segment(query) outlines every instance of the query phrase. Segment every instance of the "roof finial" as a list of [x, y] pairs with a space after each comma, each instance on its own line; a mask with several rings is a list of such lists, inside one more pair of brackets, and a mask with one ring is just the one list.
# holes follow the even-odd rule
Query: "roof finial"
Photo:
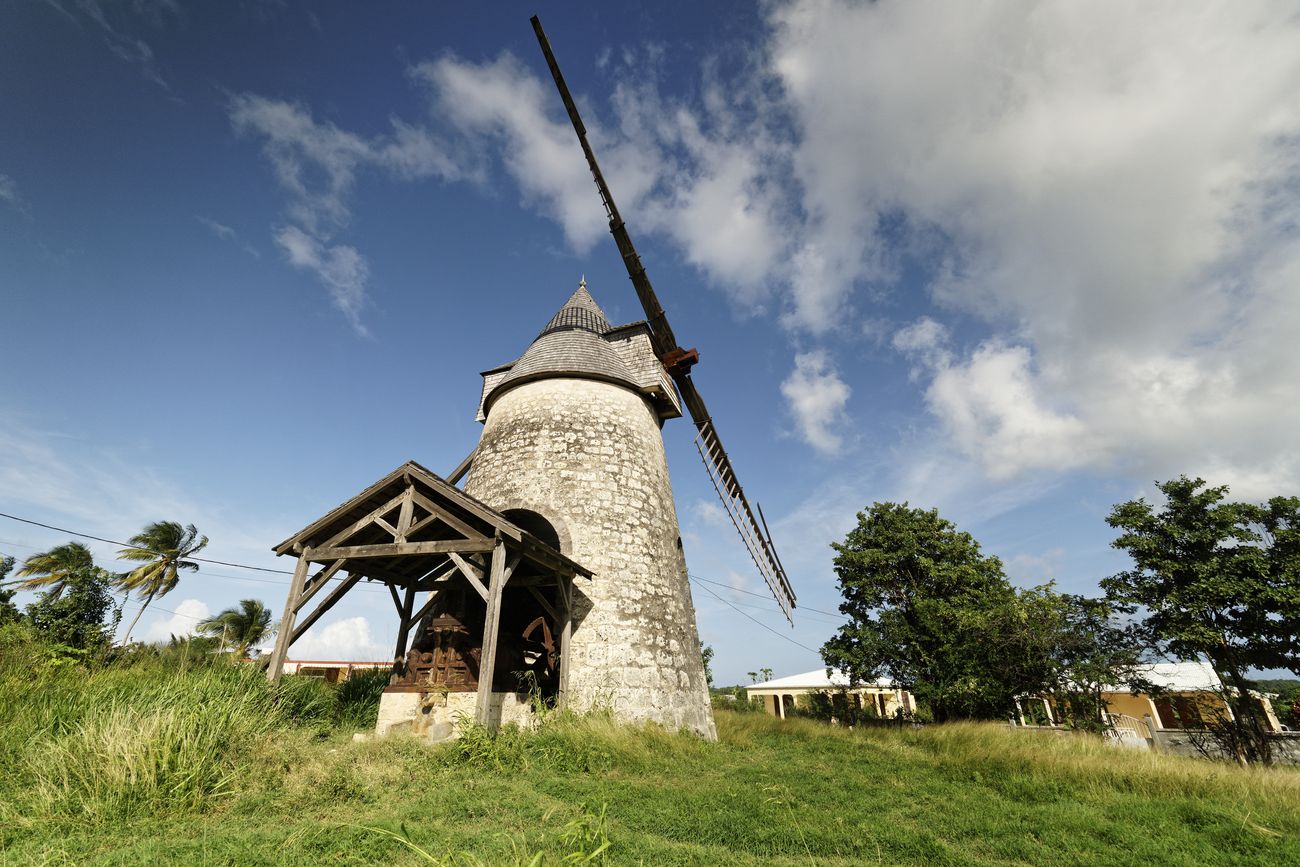
[[586, 288], [585, 272], [580, 280], [579, 288], [584, 289]]

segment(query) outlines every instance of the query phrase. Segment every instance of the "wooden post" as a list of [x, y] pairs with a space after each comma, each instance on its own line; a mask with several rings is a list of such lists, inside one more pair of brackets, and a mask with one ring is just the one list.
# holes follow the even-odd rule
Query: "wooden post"
[[394, 666], [398, 666], [398, 661], [404, 659], [406, 653], [408, 636], [412, 622], [412, 612], [416, 592], [414, 586], [407, 586], [400, 614], [401, 621], [399, 627], [394, 655]]
[[309, 563], [304, 552], [299, 558], [292, 580], [276, 642], [267, 671], [268, 680], [272, 683], [278, 683], [281, 677], [283, 664], [292, 638], [297, 602], [303, 591]]
[[476, 705], [476, 722], [480, 725], [491, 728], [496, 728], [490, 725], [490, 710], [497, 650], [501, 604], [505, 580], [506, 551], [504, 541], [498, 537], [492, 554], [482, 649]]
[[569, 684], [570, 650], [572, 631], [572, 598], [574, 575], [560, 576], [560, 594], [563, 607], [560, 646], [558, 702], [560, 708], [567, 708], [569, 697]]

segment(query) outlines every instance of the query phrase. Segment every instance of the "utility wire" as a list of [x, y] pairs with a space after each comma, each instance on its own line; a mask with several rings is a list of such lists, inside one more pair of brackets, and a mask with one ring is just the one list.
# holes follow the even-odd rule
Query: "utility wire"
[[717, 599], [730, 607], [735, 611], [761, 627], [786, 641], [812, 653], [817, 654], [820, 658], [820, 652], [789, 637], [737, 607], [730, 602], [701, 583], [701, 588]]
[[[130, 547], [135, 548], [141, 547], [119, 541], [70, 530], [0, 512], [0, 517], [60, 532], [126, 548]], [[278, 574], [293, 575], [291, 571], [262, 567], [198, 557], [188, 557], [187, 559], [213, 564]], [[151, 549], [143, 549], [163, 556], [165, 552], [155, 551]]]
[[[770, 594], [766, 594], [733, 587], [729, 584], [692, 574], [690, 578], [723, 587], [734, 592], [758, 597], [770, 601]], [[799, 604], [795, 609], [823, 614], [846, 621], [851, 619], [842, 614], [822, 610]]]

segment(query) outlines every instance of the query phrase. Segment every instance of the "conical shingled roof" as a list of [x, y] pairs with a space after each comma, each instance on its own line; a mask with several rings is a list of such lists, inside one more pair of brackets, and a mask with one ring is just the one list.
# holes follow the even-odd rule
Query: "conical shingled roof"
[[584, 280], [546, 326], [525, 353], [485, 397], [484, 404], [485, 411], [493, 399], [511, 387], [527, 381], [556, 377], [592, 378], [619, 383], [639, 392], [641, 387], [616, 350], [604, 337], [611, 328], [603, 312], [587, 290]]

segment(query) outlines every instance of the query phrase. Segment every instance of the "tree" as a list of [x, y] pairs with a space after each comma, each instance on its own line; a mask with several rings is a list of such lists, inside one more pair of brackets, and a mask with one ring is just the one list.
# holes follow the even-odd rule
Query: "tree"
[[773, 669], [764, 667], [760, 669], [760, 673], [762, 674], [764, 683], [770, 681], [773, 673]]
[[150, 524], [141, 532], [129, 540], [131, 547], [120, 550], [117, 558], [145, 564], [122, 576], [119, 585], [128, 595], [133, 591], [137, 593], [137, 598], [143, 597], [143, 604], [130, 624], [122, 641], [125, 645], [144, 611], [156, 596], [166, 596], [178, 583], [180, 570], [198, 571], [200, 564], [186, 559], [204, 548], [208, 542], [208, 537], [199, 535], [194, 525], [184, 526], [174, 521], [161, 521]]
[[858, 517], [858, 525], [837, 545], [834, 564], [843, 598], [839, 610], [851, 619], [821, 648], [826, 665], [844, 670], [855, 685], [886, 673], [928, 707], [937, 723], [959, 718], [1000, 718], [1017, 697], [1042, 682], [1042, 662], [1026, 673], [1017, 644], [1036, 638], [997, 557], [983, 556], [976, 541], [931, 510], [913, 509], [906, 504], [876, 503]]
[[200, 633], [218, 639], [222, 649], [233, 650], [241, 656], [246, 655], [249, 648], [271, 636], [276, 631], [271, 626], [272, 614], [259, 599], [246, 599], [240, 601], [239, 606], [226, 609], [217, 615], [200, 623], [198, 627]]
[[18, 608], [12, 603], [12, 599], [17, 591], [13, 589], [4, 589], [3, 582], [15, 564], [15, 559], [11, 556], [0, 556], [0, 626], [20, 620], [22, 616]]
[[713, 684], [713, 674], [711, 668], [711, 662], [714, 656], [714, 649], [710, 646], [701, 644], [701, 652], [704, 671], [708, 687], [712, 688]]
[[[1050, 585], [1019, 592], [1019, 602], [1026, 615], [1027, 630], [1024, 642], [1020, 643], [1019, 663], [1027, 668], [1022, 674], [1028, 682], [1041, 678], [1041, 690], [1033, 693], [1051, 696], [1060, 719], [1074, 728], [1096, 732], [1105, 730], [1103, 690], [1125, 685], [1140, 691], [1149, 691], [1151, 686], [1141, 678], [1143, 646], [1140, 636], [1132, 624], [1120, 621], [1114, 606], [1106, 600], [1056, 593]], [[1031, 670], [1041, 665], [1041, 673]]]
[[1130, 554], [1135, 567], [1101, 581], [1109, 599], [1124, 611], [1141, 614], [1140, 626], [1151, 643], [1178, 659], [1207, 658], [1225, 685], [1222, 696], [1232, 711], [1210, 725], [1221, 729], [1220, 745], [1241, 763], [1272, 761], [1262, 710], [1251, 695], [1246, 677], [1251, 668], [1285, 668], [1300, 674], [1300, 647], [1294, 639], [1300, 624], [1300, 497], [1276, 497], [1263, 505], [1227, 502], [1228, 487], [1207, 487], [1204, 480], [1184, 477], [1156, 485], [1167, 500], [1159, 510], [1141, 498], [1115, 506], [1107, 521], [1122, 533], [1111, 545]]
[[746, 673], [750, 678], [752, 683], [757, 683], [758, 679], [758, 672], [752, 671]]
[[72, 576], [94, 568], [93, 558], [89, 549], [80, 542], [69, 542], [44, 552], [33, 555], [26, 560], [22, 568], [15, 573], [17, 577], [24, 577], [28, 579], [14, 585], [20, 590], [45, 590], [53, 594], [51, 602], [61, 595]]
[[94, 566], [69, 573], [60, 586], [46, 591], [26, 609], [29, 620], [38, 633], [50, 642], [80, 651], [96, 653], [106, 650], [120, 621], [121, 611], [115, 603], [113, 588], [116, 576], [104, 569]]

